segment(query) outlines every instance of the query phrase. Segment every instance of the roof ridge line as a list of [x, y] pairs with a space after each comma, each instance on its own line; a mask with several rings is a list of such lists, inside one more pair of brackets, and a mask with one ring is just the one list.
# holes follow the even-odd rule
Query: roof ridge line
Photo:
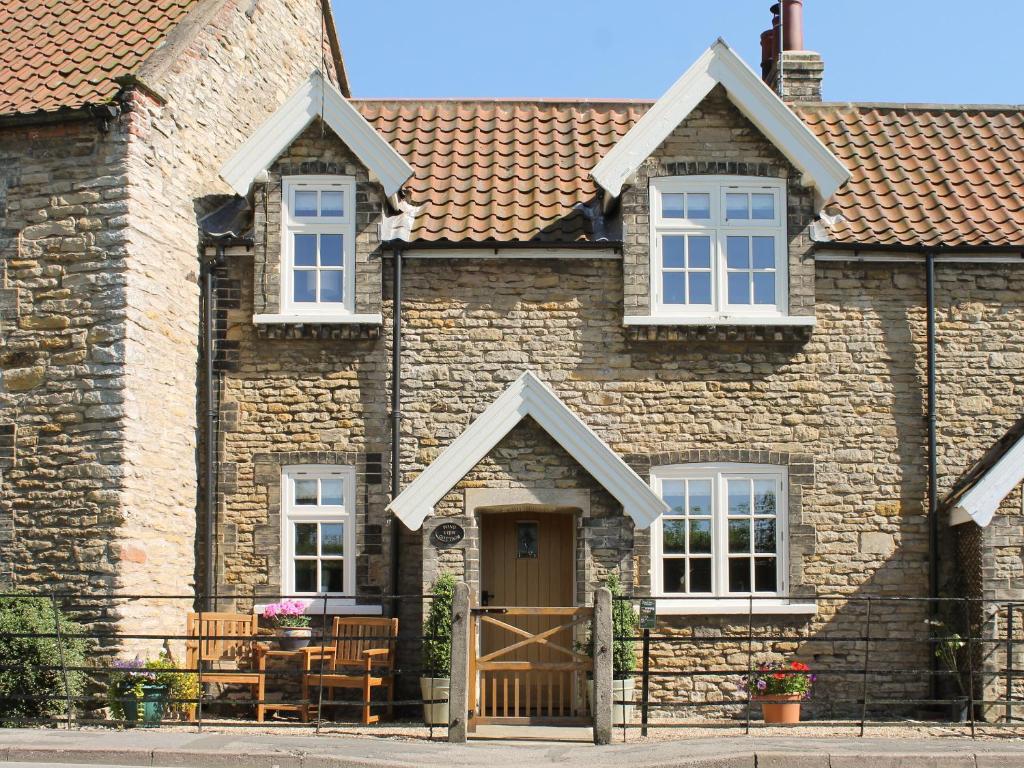
[[955, 111], [968, 112], [972, 111], [985, 112], [1024, 112], [1024, 105], [1006, 104], [978, 104], [932, 103], [926, 102], [916, 103], [894, 102], [819, 101], [798, 101], [791, 104], [797, 108], [807, 108], [824, 107], [833, 108], [840, 107], [864, 109], [899, 109], [911, 111]]

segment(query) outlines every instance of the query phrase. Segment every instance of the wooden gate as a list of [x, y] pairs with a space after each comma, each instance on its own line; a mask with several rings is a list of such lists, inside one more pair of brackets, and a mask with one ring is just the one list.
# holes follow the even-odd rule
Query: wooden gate
[[574, 649], [574, 639], [585, 637], [594, 613], [591, 607], [521, 607], [491, 608], [485, 607], [472, 609], [473, 619], [470, 626], [470, 681], [476, 681], [470, 688], [469, 709], [473, 716], [470, 726], [492, 723], [513, 724], [590, 724], [587, 683], [587, 672], [592, 670], [592, 659]]

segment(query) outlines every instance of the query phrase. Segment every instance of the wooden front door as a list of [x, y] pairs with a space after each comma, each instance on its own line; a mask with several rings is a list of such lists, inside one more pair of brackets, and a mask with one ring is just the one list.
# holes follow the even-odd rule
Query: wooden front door
[[574, 609], [574, 516], [570, 513], [524, 511], [481, 513], [481, 591], [476, 623], [478, 642], [478, 692], [474, 708], [479, 722], [548, 722], [579, 719], [586, 715], [585, 674], [589, 661], [574, 649], [576, 634], [585, 631], [590, 609]]

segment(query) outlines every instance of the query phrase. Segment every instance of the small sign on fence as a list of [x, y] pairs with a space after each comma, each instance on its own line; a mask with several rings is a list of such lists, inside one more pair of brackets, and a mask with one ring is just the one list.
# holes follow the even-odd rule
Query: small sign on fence
[[652, 599], [641, 599], [639, 602], [639, 629], [655, 629], [657, 616], [656, 600]]

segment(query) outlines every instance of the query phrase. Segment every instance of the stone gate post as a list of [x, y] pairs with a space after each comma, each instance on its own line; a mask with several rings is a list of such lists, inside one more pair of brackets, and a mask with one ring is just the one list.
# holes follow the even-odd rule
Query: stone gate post
[[592, 634], [593, 640], [594, 719], [593, 732], [594, 743], [600, 745], [610, 744], [612, 736], [613, 691], [613, 642], [612, 597], [610, 590], [604, 586], [595, 590]]
[[452, 626], [451, 665], [449, 699], [449, 724], [448, 739], [450, 743], [465, 743], [467, 739], [467, 725], [469, 685], [473, 682], [469, 680], [469, 631], [472, 618], [470, 611], [470, 588], [465, 582], [459, 582], [455, 588], [452, 612]]

